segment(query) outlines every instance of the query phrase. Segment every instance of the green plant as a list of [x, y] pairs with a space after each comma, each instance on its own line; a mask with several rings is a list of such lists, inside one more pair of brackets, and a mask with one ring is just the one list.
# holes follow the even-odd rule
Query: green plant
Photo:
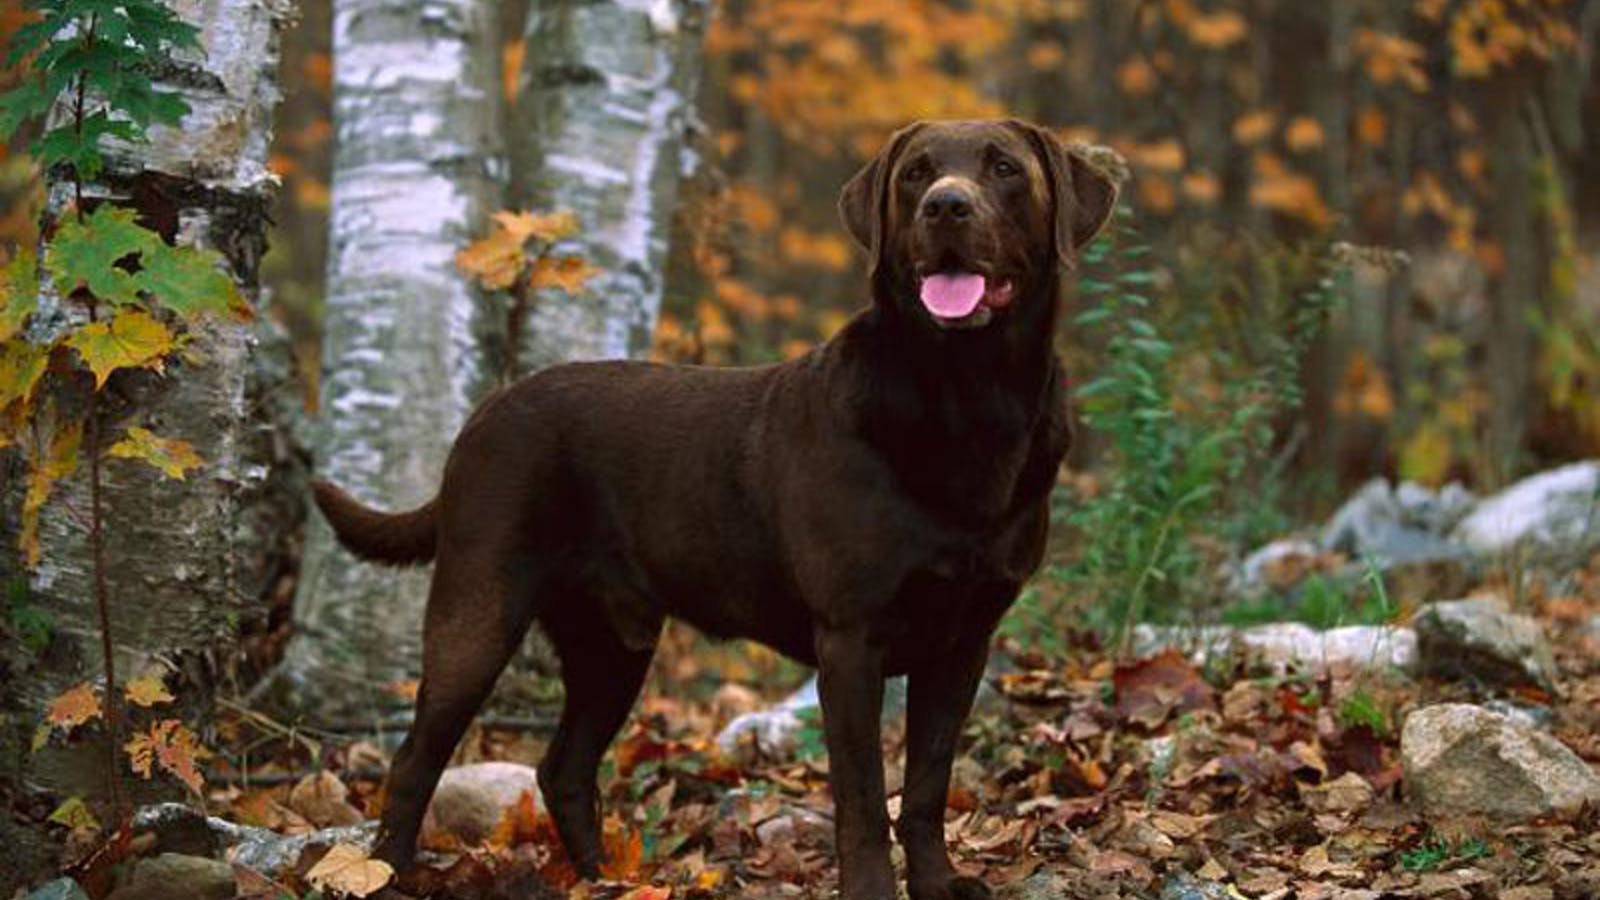
[[21, 646], [35, 657], [43, 653], [48, 646], [54, 631], [55, 623], [48, 611], [29, 602], [28, 584], [24, 579], [9, 579], [6, 588], [6, 615], [4, 623], [4, 630], [14, 636]]
[[1401, 852], [1399, 859], [1403, 868], [1409, 872], [1420, 873], [1436, 871], [1451, 863], [1471, 861], [1491, 855], [1491, 848], [1484, 840], [1477, 838], [1464, 839], [1452, 843], [1431, 832], [1417, 848]]
[[1230, 522], [1259, 518], [1275, 416], [1300, 404], [1299, 367], [1310, 341], [1341, 294], [1338, 276], [1345, 268], [1337, 253], [1314, 285], [1291, 304], [1285, 321], [1266, 340], [1260, 363], [1250, 366], [1224, 360], [1244, 374], [1228, 380], [1210, 399], [1186, 390], [1174, 366], [1178, 350], [1159, 325], [1148, 293], [1159, 283], [1150, 252], [1121, 210], [1118, 227], [1085, 250], [1079, 288], [1095, 305], [1074, 319], [1078, 329], [1101, 328], [1107, 336], [1100, 372], [1077, 392], [1083, 417], [1106, 443], [1104, 478], [1093, 496], [1071, 499], [1063, 516], [1084, 538], [1081, 558], [1065, 572], [1070, 579], [1090, 586], [1100, 599], [1099, 614], [1115, 645], [1125, 650], [1134, 625], [1147, 618], [1170, 619], [1191, 604], [1211, 560], [1199, 538], [1224, 536]]
[[796, 733], [796, 758], [809, 761], [819, 760], [827, 754], [820, 706], [809, 706], [798, 709], [794, 715], [801, 721], [801, 726]]
[[[85, 186], [106, 172], [106, 140], [140, 143], [151, 125], [176, 125], [188, 108], [179, 95], [157, 88], [153, 77], [172, 68], [174, 52], [199, 49], [197, 30], [156, 0], [29, 0], [38, 18], [17, 31], [6, 65], [32, 60], [31, 73], [0, 99], [0, 137], [8, 137], [23, 123], [62, 108], [67, 112], [30, 147], [34, 156], [72, 186], [73, 202], [47, 231], [42, 259], [23, 248], [0, 273], [0, 447], [19, 444], [30, 462], [20, 530], [20, 550], [29, 567], [39, 562], [38, 517], [55, 484], [71, 475], [86, 459], [90, 497], [87, 513], [66, 509], [88, 536], [105, 679], [103, 715], [109, 737], [111, 802], [118, 817], [125, 817], [117, 779], [121, 706], [112, 650], [104, 540], [101, 466], [106, 458], [139, 459], [178, 480], [202, 463], [189, 445], [132, 425], [112, 440], [103, 392], [132, 370], [161, 370], [187, 355], [188, 327], [207, 317], [250, 318], [250, 307], [239, 294], [219, 253], [167, 244], [159, 234], [140, 225], [138, 211], [86, 198]], [[190, 750], [192, 737], [173, 719], [147, 733], [134, 735], [127, 748], [136, 770], [149, 774], [152, 760], [166, 765], [175, 747]], [[40, 307], [41, 273], [60, 302]]]

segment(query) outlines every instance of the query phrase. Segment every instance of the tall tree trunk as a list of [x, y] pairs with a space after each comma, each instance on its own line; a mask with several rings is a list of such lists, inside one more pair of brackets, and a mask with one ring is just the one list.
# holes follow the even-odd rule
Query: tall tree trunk
[[647, 350], [660, 309], [669, 225], [687, 156], [687, 131], [691, 127], [702, 54], [701, 38], [709, 4], [704, 0], [549, 0], [535, 5], [528, 18], [525, 63], [518, 99], [518, 152], [513, 161], [518, 200], [529, 206], [575, 211], [583, 229], [570, 248], [603, 270], [580, 297], [548, 294], [535, 305], [520, 352], [519, 365], [526, 371], [573, 359], [627, 357]]
[[[149, 423], [164, 436], [189, 441], [206, 463], [184, 481], [165, 480], [149, 466], [113, 462], [104, 466], [105, 552], [109, 570], [110, 616], [119, 672], [135, 674], [159, 657], [183, 670], [169, 682], [189, 709], [206, 709], [217, 672], [213, 650], [231, 643], [243, 618], [264, 613], [264, 598], [289, 554], [286, 544], [300, 514], [293, 448], [282, 440], [295, 392], [287, 387], [287, 348], [263, 315], [257, 329], [222, 323], [196, 333], [195, 348], [204, 361], [169, 366], [165, 373], [127, 375], [102, 398], [103, 428]], [[196, 0], [176, 5], [182, 16], [199, 26], [204, 54], [182, 53], [162, 86], [181, 94], [192, 109], [178, 128], [152, 128], [148, 144], [109, 150], [105, 175], [85, 194], [132, 207], [182, 242], [214, 247], [226, 257], [245, 297], [258, 300], [257, 270], [265, 244], [273, 182], [267, 168], [280, 34], [294, 14], [293, 0]], [[94, 741], [24, 750], [48, 700], [72, 683], [101, 675], [100, 640], [91, 587], [91, 552], [78, 516], [90, 506], [86, 466], [55, 491], [43, 510], [40, 528], [41, 563], [27, 578], [4, 578], [9, 603], [43, 609], [49, 624], [48, 648], [9, 642], [0, 658], [0, 706], [16, 715], [0, 716], [0, 798], [17, 788], [101, 798], [107, 783], [105, 747]], [[13, 878], [27, 880], [43, 862], [26, 829], [10, 816], [0, 816], [0, 896], [11, 896]], [[15, 529], [19, 479], [6, 478], [1, 533]], [[41, 297], [40, 327], [49, 328], [66, 314], [49, 293]], [[72, 192], [66, 184], [52, 184], [48, 216], [61, 216]], [[10, 562], [16, 534], [3, 534]]]
[[1490, 229], [1499, 248], [1502, 262], [1499, 272], [1492, 272], [1487, 348], [1490, 394], [1486, 441], [1486, 460], [1501, 470], [1481, 473], [1487, 483], [1507, 482], [1517, 473], [1527, 428], [1534, 419], [1534, 356], [1531, 313], [1541, 307], [1542, 296], [1534, 190], [1534, 145], [1523, 113], [1529, 81], [1523, 71], [1499, 76], [1487, 89], [1487, 121], [1493, 205]]
[[[490, 382], [484, 348], [497, 317], [487, 315], [482, 299], [454, 267], [453, 254], [478, 231], [496, 200], [493, 168], [498, 53], [490, 32], [495, 19], [491, 0], [336, 0], [334, 7], [334, 108], [338, 142], [333, 166], [330, 251], [320, 410], [315, 442], [317, 473], [381, 509], [400, 509], [423, 503], [437, 490], [446, 453], [473, 402]], [[382, 686], [412, 676], [421, 662], [419, 646], [428, 570], [393, 570], [358, 562], [337, 546], [325, 522], [314, 514], [307, 523], [307, 542], [286, 672], [325, 716], [380, 710], [398, 703]]]

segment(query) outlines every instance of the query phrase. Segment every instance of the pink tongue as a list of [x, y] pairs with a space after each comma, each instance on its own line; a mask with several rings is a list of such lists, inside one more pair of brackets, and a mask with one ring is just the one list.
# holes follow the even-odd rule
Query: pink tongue
[[961, 318], [973, 312], [983, 298], [986, 288], [986, 278], [979, 274], [940, 274], [927, 277], [922, 281], [920, 297], [926, 308], [935, 315], [949, 319]]

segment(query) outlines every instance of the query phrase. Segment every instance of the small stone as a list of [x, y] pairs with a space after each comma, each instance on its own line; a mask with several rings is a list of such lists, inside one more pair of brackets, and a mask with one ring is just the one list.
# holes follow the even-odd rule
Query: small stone
[[22, 900], [89, 900], [87, 895], [76, 881], [70, 878], [62, 877], [46, 883], [40, 886], [25, 896]]
[[1531, 685], [1550, 690], [1554, 687], [1556, 670], [1553, 654], [1539, 622], [1528, 616], [1512, 613], [1498, 597], [1480, 597], [1425, 605], [1411, 621], [1417, 637], [1421, 671], [1445, 678], [1470, 678], [1494, 685], [1508, 687]]
[[1230, 892], [1227, 886], [1216, 882], [1204, 881], [1187, 873], [1180, 872], [1168, 878], [1162, 887], [1159, 900], [1231, 900], [1235, 895]]
[[165, 853], [155, 857], [139, 860], [129, 880], [112, 891], [106, 900], [173, 900], [178, 897], [187, 900], [228, 900], [235, 896], [235, 882], [232, 868], [228, 863], [213, 859]]
[[1407, 718], [1402, 731], [1401, 750], [1406, 798], [1428, 817], [1480, 816], [1499, 821], [1521, 821], [1542, 816], [1575, 814], [1586, 803], [1600, 803], [1600, 778], [1571, 750], [1551, 736], [1516, 724], [1506, 717], [1469, 704], [1442, 704], [1416, 710]]
[[479, 843], [490, 836], [509, 810], [513, 809], [526, 791], [532, 793], [536, 807], [542, 808], [536, 770], [530, 766], [504, 761], [492, 761], [453, 767], [443, 772], [424, 821], [424, 832], [440, 831], [452, 835], [469, 844]]

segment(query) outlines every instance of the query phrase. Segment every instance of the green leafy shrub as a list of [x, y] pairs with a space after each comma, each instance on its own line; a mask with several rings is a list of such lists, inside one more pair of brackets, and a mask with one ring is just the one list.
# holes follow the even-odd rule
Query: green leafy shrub
[[[1285, 291], [1276, 322], [1258, 323], [1256, 345], [1243, 349], [1180, 347], [1168, 334], [1195, 332], [1182, 324], [1164, 325], [1151, 296], [1162, 284], [1150, 250], [1122, 212], [1117, 227], [1085, 250], [1079, 290], [1092, 304], [1074, 320], [1075, 327], [1104, 334], [1104, 352], [1094, 376], [1077, 391], [1080, 414], [1105, 445], [1098, 488], [1084, 495], [1064, 490], [1057, 499], [1057, 518], [1070, 526], [1082, 551], [1072, 564], [1055, 568], [1054, 575], [1093, 594], [1098, 624], [1124, 646], [1134, 624], [1147, 619], [1170, 621], [1211, 603], [1216, 592], [1208, 581], [1225, 550], [1282, 524], [1269, 512], [1275, 481], [1270, 464], [1276, 418], [1301, 404], [1300, 362], [1341, 292], [1344, 252], [1323, 249], [1319, 275], [1307, 290]], [[1209, 351], [1225, 374], [1210, 396], [1186, 383], [1176, 363]]]

